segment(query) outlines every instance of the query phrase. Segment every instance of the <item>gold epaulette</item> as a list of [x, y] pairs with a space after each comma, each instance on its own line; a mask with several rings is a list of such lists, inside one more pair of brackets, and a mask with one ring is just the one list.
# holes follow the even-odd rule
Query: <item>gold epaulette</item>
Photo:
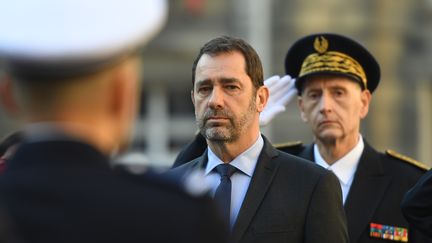
[[398, 153], [392, 150], [386, 150], [386, 154], [387, 154], [393, 157], [408, 163], [426, 171], [430, 169], [431, 167], [427, 165], [416, 160], [406, 156]]
[[299, 146], [303, 144], [301, 141], [289, 141], [291, 142], [282, 143], [274, 144], [274, 147], [277, 148], [281, 148], [292, 147]]

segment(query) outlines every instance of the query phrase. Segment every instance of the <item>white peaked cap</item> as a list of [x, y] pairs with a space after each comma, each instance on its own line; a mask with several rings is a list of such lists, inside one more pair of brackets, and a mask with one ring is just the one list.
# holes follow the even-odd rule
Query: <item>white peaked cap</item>
[[58, 64], [71, 62], [76, 63], [94, 61], [104, 61], [126, 52], [134, 50], [149, 41], [161, 28], [166, 20], [167, 12], [167, 4], [165, 0], [0, 0], [0, 58], [7, 61], [16, 61], [30, 63]]

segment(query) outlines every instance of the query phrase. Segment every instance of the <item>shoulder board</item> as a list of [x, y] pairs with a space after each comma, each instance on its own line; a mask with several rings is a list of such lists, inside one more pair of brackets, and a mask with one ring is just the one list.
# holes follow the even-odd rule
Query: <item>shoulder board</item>
[[404, 155], [398, 153], [392, 150], [386, 150], [386, 154], [390, 156], [403, 161], [424, 170], [429, 170], [431, 167], [425, 164], [411, 158]]
[[274, 144], [274, 147], [277, 148], [282, 148], [297, 147], [302, 145], [304, 144], [300, 141], [289, 141], [291, 142], [282, 143]]

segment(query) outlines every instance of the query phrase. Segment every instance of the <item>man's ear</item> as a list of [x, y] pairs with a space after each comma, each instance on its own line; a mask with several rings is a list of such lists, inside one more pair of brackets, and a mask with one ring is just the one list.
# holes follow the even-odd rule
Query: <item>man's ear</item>
[[368, 113], [369, 109], [369, 105], [371, 101], [372, 97], [372, 96], [369, 90], [363, 90], [361, 94], [361, 100], [362, 106], [360, 112], [360, 118], [362, 119], [366, 117]]
[[0, 76], [0, 102], [1, 104], [4, 108], [7, 113], [11, 115], [17, 115], [19, 111], [19, 106], [14, 94], [14, 86], [11, 79], [10, 78], [6, 76], [2, 76], [1, 78]]
[[114, 115], [120, 112], [124, 109], [125, 98], [125, 94], [126, 90], [125, 83], [126, 80], [123, 80], [123, 77], [119, 76], [117, 76], [112, 80], [110, 80], [111, 82], [110, 88], [111, 98], [109, 101], [110, 106], [109, 107], [110, 112], [114, 114]]
[[108, 79], [109, 83], [108, 91], [107, 95], [108, 99], [107, 101], [108, 105], [103, 108], [108, 109], [108, 113], [101, 115], [107, 115], [110, 120], [106, 125], [111, 129], [113, 136], [117, 138], [117, 145], [119, 150], [124, 150], [130, 142], [131, 137], [134, 124], [138, 112], [140, 87], [138, 74], [139, 66], [138, 67], [139, 60], [134, 58], [127, 61], [116, 68], [112, 73], [108, 73], [109, 75]]
[[305, 114], [304, 109], [304, 105], [303, 101], [304, 102], [301, 96], [298, 96], [297, 102], [298, 100], [298, 105], [300, 112], [301, 118], [303, 121], [303, 122], [307, 123], [308, 121], [308, 120]]
[[194, 92], [193, 88], [191, 91], [191, 99], [194, 106], [195, 106]]
[[262, 86], [258, 88], [256, 96], [256, 104], [257, 110], [258, 112], [262, 112], [264, 109], [264, 108], [268, 101], [269, 97], [269, 92], [268, 87], [264, 86]]
[[109, 91], [109, 95], [108, 100], [109, 106], [107, 107], [112, 116], [119, 118], [127, 114], [135, 114], [137, 110], [139, 91], [140, 86], [138, 82], [137, 70], [133, 69], [134, 64], [133, 60], [121, 65], [109, 75]]

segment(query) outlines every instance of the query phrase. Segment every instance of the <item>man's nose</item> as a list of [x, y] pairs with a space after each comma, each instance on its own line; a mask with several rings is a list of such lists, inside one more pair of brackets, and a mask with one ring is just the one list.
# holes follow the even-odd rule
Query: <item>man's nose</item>
[[224, 101], [224, 96], [223, 91], [219, 88], [215, 87], [213, 88], [208, 101], [208, 106], [213, 109], [219, 109], [223, 107]]
[[319, 104], [319, 109], [321, 113], [327, 113], [332, 111], [332, 107], [333, 103], [332, 99], [329, 94], [323, 93], [320, 99]]

